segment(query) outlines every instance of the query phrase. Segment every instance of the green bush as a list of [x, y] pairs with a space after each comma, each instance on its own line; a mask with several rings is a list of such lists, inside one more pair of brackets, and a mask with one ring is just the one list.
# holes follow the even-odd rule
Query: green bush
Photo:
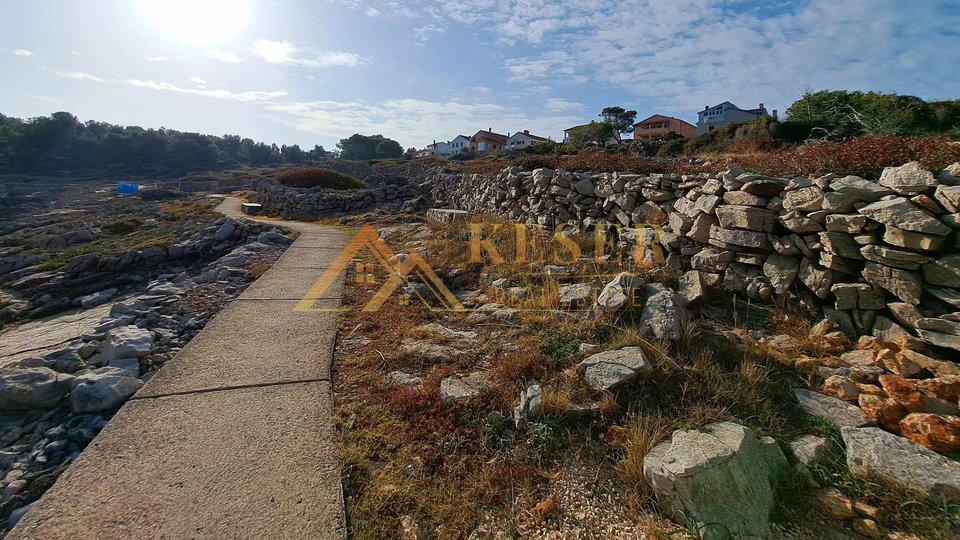
[[320, 187], [325, 189], [342, 190], [358, 189], [366, 187], [366, 182], [351, 175], [319, 167], [301, 167], [285, 171], [276, 175], [274, 179], [285, 185], [297, 188], [307, 188]]

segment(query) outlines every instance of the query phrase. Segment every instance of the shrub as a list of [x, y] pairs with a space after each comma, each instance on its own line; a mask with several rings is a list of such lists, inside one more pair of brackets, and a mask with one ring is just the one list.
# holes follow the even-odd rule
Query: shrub
[[772, 176], [817, 175], [832, 173], [843, 175], [855, 175], [868, 178], [878, 178], [884, 167], [901, 165], [911, 161], [919, 161], [928, 169], [936, 171], [960, 160], [960, 145], [941, 138], [883, 136], [853, 138], [834, 142], [814, 143], [763, 154], [750, 154], [733, 156], [731, 161], [751, 171]]
[[367, 187], [365, 182], [353, 176], [324, 168], [316, 167], [301, 167], [285, 171], [276, 175], [274, 179], [285, 185], [297, 188], [307, 188], [320, 187], [326, 189], [342, 190], [357, 189]]

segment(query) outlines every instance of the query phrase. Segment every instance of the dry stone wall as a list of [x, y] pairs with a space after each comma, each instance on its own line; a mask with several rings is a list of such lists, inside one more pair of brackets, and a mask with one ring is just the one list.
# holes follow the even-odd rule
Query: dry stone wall
[[[510, 167], [497, 174], [438, 174], [427, 182], [437, 206], [492, 214], [515, 221], [552, 226], [567, 223], [581, 227], [608, 224], [630, 227], [652, 225], [660, 228], [659, 242], [670, 252], [666, 263], [686, 272], [681, 280], [681, 292], [693, 302], [714, 287], [763, 301], [785, 294], [795, 295], [838, 323], [848, 336], [875, 335], [892, 341], [900, 336], [916, 336], [954, 356], [960, 348], [960, 163], [935, 176], [915, 162], [885, 170], [879, 181], [830, 174], [816, 178], [772, 178], [733, 169], [717, 174], [657, 174], [589, 173]], [[621, 241], [636, 241], [636, 234], [621, 233]], [[649, 243], [653, 235], [642, 235]]]
[[309, 219], [318, 216], [362, 210], [386, 203], [401, 203], [417, 197], [419, 191], [416, 186], [409, 184], [385, 184], [378, 188], [349, 191], [332, 191], [321, 188], [301, 189], [288, 187], [272, 179], [267, 179], [260, 182], [257, 188], [257, 202], [262, 205], [263, 212], [268, 215], [274, 215], [292, 219]]

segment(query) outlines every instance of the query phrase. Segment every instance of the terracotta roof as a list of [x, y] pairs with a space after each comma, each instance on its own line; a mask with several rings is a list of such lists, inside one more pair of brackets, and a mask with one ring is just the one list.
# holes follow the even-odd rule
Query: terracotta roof
[[663, 115], [657, 114], [651, 116], [634, 124], [633, 127], [653, 121], [657, 118], [677, 120], [694, 128], [693, 124], [681, 119], [674, 117]]
[[585, 123], [587, 124], [576, 125], [578, 126], [573, 126], [564, 130], [564, 132], [567, 132], [572, 130], [590, 125], [590, 123]]
[[479, 139], [480, 138], [486, 139], [492, 142], [503, 143], [508, 139], [508, 136], [490, 131], [486, 130], [480, 130], [473, 136]]

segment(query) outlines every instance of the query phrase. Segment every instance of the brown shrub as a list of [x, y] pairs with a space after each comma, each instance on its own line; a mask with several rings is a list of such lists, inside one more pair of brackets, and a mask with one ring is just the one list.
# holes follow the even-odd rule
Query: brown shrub
[[878, 178], [884, 167], [901, 165], [911, 161], [919, 161], [928, 169], [939, 170], [954, 162], [960, 161], [960, 146], [946, 139], [924, 137], [870, 136], [853, 138], [840, 141], [802, 145], [798, 147], [766, 153], [757, 153], [731, 156], [733, 162], [751, 171], [772, 176], [822, 175], [829, 173], [844, 175], [855, 175], [870, 178]]
[[328, 169], [319, 167], [300, 167], [281, 172], [274, 177], [277, 181], [288, 186], [298, 188], [305, 188], [320, 187], [326, 189], [342, 190], [357, 189], [367, 187], [365, 182], [353, 176]]

